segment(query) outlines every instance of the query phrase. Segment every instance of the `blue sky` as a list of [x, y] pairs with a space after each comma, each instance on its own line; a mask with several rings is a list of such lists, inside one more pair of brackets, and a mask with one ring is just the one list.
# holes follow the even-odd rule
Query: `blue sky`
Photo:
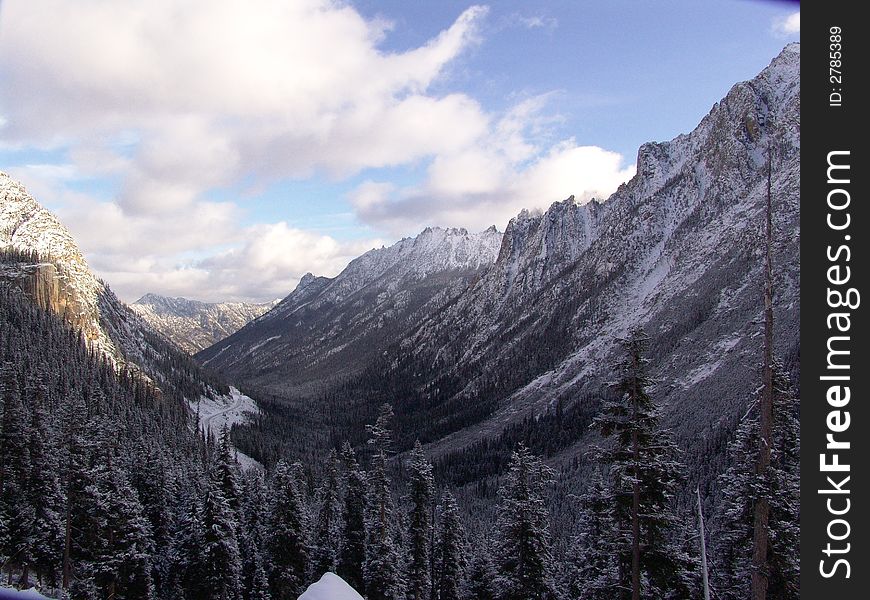
[[5, 0], [0, 7], [0, 168], [19, 180], [72, 229], [94, 269], [127, 301], [148, 291], [211, 300], [264, 300], [286, 295], [306, 271], [334, 276], [354, 255], [436, 224], [480, 230], [493, 223], [502, 229], [521, 208], [541, 209], [572, 194], [582, 200], [605, 197], [632, 174], [638, 145], [690, 131], [734, 83], [755, 76], [788, 42], [799, 39], [799, 4], [781, 1], [498, 1], [489, 5], [455, 1], [197, 0], [118, 1]]

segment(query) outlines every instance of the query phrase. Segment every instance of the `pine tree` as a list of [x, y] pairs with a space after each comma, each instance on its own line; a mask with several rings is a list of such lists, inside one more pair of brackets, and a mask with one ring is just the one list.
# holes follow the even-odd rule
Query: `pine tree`
[[364, 582], [363, 567], [365, 560], [365, 549], [366, 481], [366, 475], [360, 468], [351, 445], [345, 441], [341, 454], [344, 476], [344, 494], [341, 521], [342, 525], [341, 540], [337, 572], [344, 580], [361, 593], [364, 593]]
[[295, 600], [302, 593], [306, 580], [309, 563], [310, 549], [308, 534], [308, 516], [302, 486], [302, 467], [297, 463], [289, 466], [285, 461], [278, 461], [272, 479], [272, 502], [269, 521], [270, 536], [268, 544], [271, 569], [270, 578], [270, 590], [273, 600]]
[[553, 471], [521, 444], [512, 456], [506, 480], [499, 492], [500, 498], [497, 528], [498, 534], [496, 549], [498, 572], [496, 587], [499, 600], [525, 600], [532, 598], [544, 600], [556, 597], [555, 585], [553, 577], [553, 561], [549, 545], [549, 513], [544, 500], [545, 487], [555, 478]]
[[433, 531], [432, 514], [434, 495], [434, 479], [431, 465], [425, 456], [421, 443], [417, 441], [410, 457], [410, 492], [411, 510], [409, 516], [409, 534], [408, 597], [414, 600], [429, 600], [432, 584], [431, 561], [431, 543]]
[[758, 445], [759, 425], [757, 397], [753, 399], [750, 409], [739, 424], [729, 448], [729, 468], [720, 478], [723, 498], [720, 511], [720, 527], [714, 539], [715, 586], [722, 600], [735, 600], [749, 597], [754, 525], [754, 507], [761, 496], [767, 498], [770, 509], [769, 524], [770, 534], [767, 558], [769, 567], [767, 592], [770, 597], [780, 599], [799, 598], [799, 464], [800, 444], [797, 414], [799, 403], [791, 391], [790, 383], [781, 365], [775, 362], [773, 368], [773, 420], [771, 460], [766, 476], [759, 476], [755, 469], [755, 453]]
[[206, 593], [204, 597], [210, 600], [235, 600], [239, 598], [240, 586], [240, 573], [241, 567], [237, 536], [237, 526], [232, 508], [224, 495], [224, 481], [218, 468], [211, 475], [209, 485], [206, 490], [202, 513], [203, 533], [202, 544], [203, 586]]
[[266, 545], [266, 518], [267, 494], [263, 477], [259, 470], [250, 469], [243, 474], [242, 526], [240, 527], [239, 542], [242, 559], [242, 582], [243, 596], [245, 600], [267, 600], [269, 596], [267, 568], [265, 563]]
[[387, 473], [387, 464], [391, 443], [391, 434], [389, 423], [393, 416], [392, 408], [385, 404], [381, 408], [376, 424], [367, 426], [369, 437], [368, 443], [373, 452], [371, 468], [368, 473], [368, 493], [366, 527], [366, 541], [364, 573], [366, 595], [371, 600], [397, 600], [403, 597], [404, 583], [401, 576], [401, 559], [395, 538], [397, 517], [392, 498], [390, 478]]
[[[40, 582], [53, 587], [58, 586], [63, 542], [62, 497], [57, 449], [52, 435], [48, 428], [48, 416], [45, 408], [47, 392], [44, 381], [40, 375], [36, 383], [32, 400], [29, 448], [31, 465], [27, 487], [28, 495], [27, 499], [32, 509], [31, 531], [28, 539], [27, 560], [27, 568], [32, 570]], [[23, 587], [27, 586], [26, 577], [22, 577]]]
[[134, 491], [127, 481], [125, 473], [110, 463], [109, 468], [101, 474], [105, 477], [100, 483], [104, 488], [104, 505], [106, 510], [105, 548], [102, 561], [93, 567], [99, 576], [97, 580], [103, 580], [106, 596], [120, 600], [150, 600], [153, 596], [153, 581], [151, 575], [151, 557], [154, 550], [150, 525]]
[[572, 596], [589, 600], [610, 600], [613, 596], [613, 591], [619, 583], [619, 575], [616, 549], [612, 545], [615, 538], [613, 515], [615, 503], [603, 478], [600, 470], [596, 470], [590, 483], [589, 490], [581, 499], [581, 505], [578, 517], [577, 533], [574, 543], [575, 553], [571, 560], [571, 564], [574, 574], [571, 590]]
[[182, 597], [188, 600], [202, 600], [208, 597], [205, 585], [206, 566], [204, 562], [205, 534], [201, 505], [197, 494], [183, 490], [179, 497], [177, 526], [173, 536], [172, 553], [168, 576], [167, 587], [175, 592], [172, 597]]
[[223, 424], [215, 449], [215, 466], [220, 482], [222, 492], [234, 514], [238, 518], [241, 507], [241, 495], [239, 477], [239, 468], [235, 457], [228, 426]]
[[454, 498], [450, 492], [446, 492], [443, 499], [442, 504], [436, 554], [437, 552], [436, 584], [439, 600], [459, 600], [464, 597], [462, 593], [467, 569], [467, 545], [458, 507]]
[[497, 600], [498, 596], [496, 589], [497, 571], [490, 552], [490, 545], [484, 540], [480, 540], [472, 549], [465, 583], [461, 597], [468, 600]]
[[30, 435], [27, 418], [18, 383], [18, 373], [12, 363], [6, 363], [0, 373], [0, 394], [3, 400], [2, 429], [0, 437], [0, 512], [4, 515], [6, 522], [0, 554], [6, 557], [6, 566], [11, 577], [12, 571], [20, 569], [26, 574], [27, 549], [34, 518], [33, 508], [28, 501], [28, 476], [31, 466], [31, 460], [28, 442]]
[[647, 359], [643, 356], [650, 340], [641, 329], [633, 329], [627, 339], [621, 340], [625, 356], [615, 367], [621, 379], [614, 385], [617, 396], [604, 402], [601, 413], [593, 422], [611, 444], [597, 449], [597, 459], [608, 469], [609, 487], [606, 496], [612, 504], [613, 537], [606, 542], [618, 556], [618, 583], [619, 597], [637, 599], [642, 596], [665, 597], [669, 594], [679, 594], [685, 587], [684, 575], [690, 563], [674, 540], [677, 523], [673, 507], [673, 497], [685, 468], [678, 461], [679, 452], [668, 432], [659, 427], [656, 408], [647, 391], [651, 381], [646, 372]]
[[317, 494], [318, 500], [318, 509], [315, 523], [313, 565], [314, 578], [318, 579], [324, 572], [335, 572], [337, 568], [341, 538], [341, 504], [338, 457], [336, 451], [331, 450], [327, 459], [325, 479]]

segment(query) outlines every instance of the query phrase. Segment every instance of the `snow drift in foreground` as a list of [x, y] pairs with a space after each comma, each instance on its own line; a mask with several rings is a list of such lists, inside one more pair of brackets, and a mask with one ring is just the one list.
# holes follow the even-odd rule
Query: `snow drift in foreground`
[[330, 572], [326, 572], [321, 579], [310, 586], [297, 600], [363, 600], [362, 596], [357, 592], [339, 576]]
[[26, 590], [17, 590], [5, 587], [0, 587], [0, 600], [12, 599], [17, 600], [50, 600], [45, 596], [37, 592], [35, 588], [30, 588]]

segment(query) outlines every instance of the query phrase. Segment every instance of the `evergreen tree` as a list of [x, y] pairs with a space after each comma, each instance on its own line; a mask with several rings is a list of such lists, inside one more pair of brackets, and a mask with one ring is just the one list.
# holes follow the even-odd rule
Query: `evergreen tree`
[[151, 527], [134, 491], [127, 481], [125, 473], [110, 463], [108, 469], [101, 472], [100, 485], [104, 487], [103, 494], [105, 512], [105, 543], [101, 561], [93, 566], [98, 582], [102, 582], [106, 597], [122, 600], [150, 600], [153, 596], [153, 581], [151, 575], [151, 557], [154, 549], [151, 534]]
[[196, 493], [185, 492], [180, 495], [177, 511], [179, 516], [173, 538], [173, 550], [168, 575], [167, 587], [175, 592], [171, 596], [194, 600], [205, 600], [208, 596], [205, 586], [206, 566], [204, 562], [205, 534], [201, 505]]
[[308, 534], [308, 518], [302, 486], [302, 468], [298, 463], [291, 465], [279, 460], [272, 478], [272, 502], [269, 523], [270, 534], [268, 544], [271, 569], [270, 578], [270, 590], [273, 600], [295, 600], [303, 591], [306, 579], [310, 553]]
[[266, 545], [266, 518], [265, 507], [268, 505], [264, 479], [259, 470], [250, 469], [243, 474], [242, 487], [244, 491], [242, 505], [242, 525], [240, 529], [239, 542], [242, 559], [242, 582], [243, 596], [245, 600], [265, 600], [269, 597], [267, 567], [265, 563]]
[[458, 507], [454, 498], [450, 492], [446, 492], [444, 496], [440, 515], [440, 524], [438, 533], [436, 586], [439, 600], [459, 600], [464, 597], [462, 593], [467, 567], [467, 545]]
[[554, 472], [522, 445], [513, 453], [506, 480], [500, 491], [500, 501], [497, 527], [498, 533], [496, 549], [498, 572], [496, 580], [496, 591], [500, 600], [525, 600], [532, 598], [544, 600], [556, 597], [553, 575], [553, 561], [549, 545], [549, 512], [545, 504], [544, 495], [546, 485], [553, 480]]
[[235, 600], [239, 598], [240, 586], [240, 573], [241, 567], [237, 536], [237, 526], [233, 511], [223, 492], [224, 481], [220, 469], [215, 469], [210, 478], [203, 505], [202, 521], [203, 525], [202, 555], [204, 598], [211, 600]]
[[574, 573], [571, 589], [572, 596], [589, 600], [610, 600], [613, 596], [615, 586], [619, 585], [619, 574], [616, 548], [612, 546], [615, 536], [613, 517], [615, 502], [611, 496], [600, 471], [596, 470], [590, 485], [589, 492], [584, 495], [578, 517], [577, 533], [574, 543], [575, 552], [571, 559], [571, 567]]
[[5, 363], [0, 374], [0, 394], [3, 400], [2, 427], [0, 435], [0, 511], [6, 520], [3, 534], [3, 546], [0, 550], [0, 554], [6, 557], [5, 563], [11, 577], [11, 573], [20, 569], [26, 576], [27, 550], [34, 519], [33, 507], [28, 501], [29, 496], [27, 486], [31, 463], [31, 458], [28, 443], [30, 436], [27, 417], [19, 388], [17, 371], [12, 363]]
[[749, 410], [738, 426], [735, 436], [729, 447], [729, 468], [720, 478], [723, 498], [720, 511], [720, 526], [714, 538], [715, 584], [718, 594], [723, 600], [743, 599], [749, 597], [754, 525], [754, 507], [759, 497], [767, 497], [770, 508], [769, 524], [770, 532], [767, 559], [769, 567], [767, 592], [770, 598], [795, 599], [799, 597], [799, 464], [800, 444], [797, 414], [799, 403], [791, 391], [790, 382], [781, 365], [775, 362], [773, 369], [773, 421], [771, 463], [765, 477], [756, 474], [755, 455], [759, 436], [758, 397], [754, 398]]
[[29, 451], [30, 449], [31, 467], [28, 488], [28, 500], [33, 510], [33, 519], [31, 533], [29, 537], [28, 563], [38, 580], [51, 587], [57, 587], [59, 580], [63, 544], [62, 491], [59, 474], [58, 452], [47, 424], [47, 416], [44, 406], [45, 390], [42, 381], [37, 392], [31, 414]]
[[431, 561], [431, 546], [433, 531], [432, 514], [434, 498], [434, 479], [431, 465], [425, 456], [421, 443], [417, 441], [410, 457], [410, 492], [411, 510], [409, 516], [409, 538], [408, 597], [414, 600], [426, 600], [430, 597], [432, 584]]
[[324, 481], [317, 493], [318, 503], [318, 509], [315, 523], [313, 565], [314, 578], [318, 579], [324, 572], [336, 572], [339, 555], [339, 548], [341, 540], [341, 514], [342, 508], [340, 491], [338, 455], [333, 448], [328, 455]]
[[365, 560], [365, 545], [366, 535], [365, 528], [366, 502], [366, 475], [360, 468], [350, 443], [345, 442], [340, 456], [343, 465], [344, 493], [341, 521], [342, 525], [341, 540], [337, 573], [356, 590], [364, 593], [364, 582], [363, 567]]
[[241, 495], [239, 477], [239, 470], [231, 440], [229, 429], [225, 423], [221, 428], [219, 437], [215, 446], [215, 465], [218, 475], [222, 492], [234, 514], [238, 518], [241, 507]]
[[462, 598], [469, 600], [498, 600], [496, 588], [497, 571], [490, 552], [490, 546], [485, 540], [481, 540], [472, 548], [467, 575], [463, 589]]
[[627, 339], [621, 340], [625, 356], [615, 367], [621, 379], [614, 385], [617, 397], [606, 400], [594, 424], [604, 436], [610, 439], [610, 444], [598, 449], [598, 460], [608, 469], [609, 485], [605, 498], [612, 503], [613, 537], [605, 543], [618, 557], [618, 583], [616, 588], [620, 598], [658, 597], [685, 594], [685, 574], [691, 563], [674, 541], [677, 521], [673, 511], [673, 497], [685, 468], [678, 461], [678, 450], [667, 431], [660, 428], [654, 402], [646, 391], [651, 382], [646, 372], [647, 360], [644, 356], [649, 340], [641, 329], [633, 329]]
[[389, 423], [393, 416], [392, 408], [385, 404], [381, 408], [376, 424], [367, 426], [369, 436], [368, 443], [373, 452], [371, 469], [368, 473], [368, 494], [366, 528], [366, 543], [364, 573], [366, 595], [371, 600], [397, 600], [403, 597], [404, 583], [401, 576], [401, 556], [395, 538], [397, 517], [393, 502], [390, 479], [387, 473], [387, 462], [391, 445], [391, 432]]

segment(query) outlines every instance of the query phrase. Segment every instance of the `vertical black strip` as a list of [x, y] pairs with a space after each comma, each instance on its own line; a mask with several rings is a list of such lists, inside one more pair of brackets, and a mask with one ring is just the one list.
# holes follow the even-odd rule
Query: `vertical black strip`
[[867, 162], [867, 79], [867, 23], [857, 14], [860, 4], [842, 1], [805, 3], [802, 18], [801, 70], [802, 140], [801, 163], [801, 355], [801, 593], [804, 598], [840, 600], [866, 598], [870, 587], [870, 560], [867, 549], [870, 544], [866, 513], [870, 510], [868, 460], [870, 453], [870, 397], [867, 387], [868, 364], [864, 348], [869, 341], [866, 323], [870, 291], [866, 285], [870, 256], [867, 251], [870, 222], [866, 182], [870, 174]]

